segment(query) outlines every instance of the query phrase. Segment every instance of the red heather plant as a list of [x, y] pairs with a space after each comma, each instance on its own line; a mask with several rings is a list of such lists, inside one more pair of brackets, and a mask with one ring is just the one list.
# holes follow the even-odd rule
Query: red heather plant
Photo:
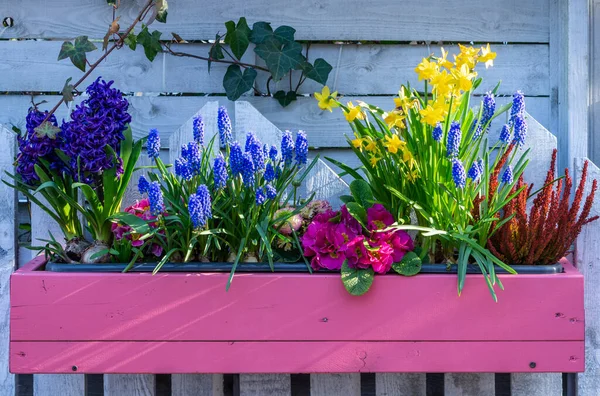
[[565, 255], [581, 231], [584, 225], [598, 219], [599, 216], [589, 217], [597, 186], [597, 180], [593, 180], [591, 192], [586, 198], [581, 212], [578, 216], [582, 201], [587, 177], [588, 161], [585, 162], [578, 187], [571, 205], [570, 201], [571, 189], [573, 184], [568, 169], [565, 169], [565, 177], [555, 182], [555, 172], [557, 151], [554, 150], [550, 167], [543, 188], [538, 192], [528, 216], [527, 211], [527, 200], [531, 193], [533, 185], [527, 185], [521, 176], [513, 189], [515, 192], [522, 188], [521, 192], [505, 207], [499, 224], [506, 221], [488, 241], [488, 247], [491, 252], [506, 263], [518, 265], [553, 264]]

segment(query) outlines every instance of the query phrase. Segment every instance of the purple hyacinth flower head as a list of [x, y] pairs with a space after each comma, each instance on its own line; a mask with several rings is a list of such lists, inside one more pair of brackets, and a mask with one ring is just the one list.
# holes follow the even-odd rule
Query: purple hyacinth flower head
[[255, 201], [256, 205], [262, 205], [266, 200], [264, 189], [261, 187], [257, 189], [255, 195]]
[[277, 195], [277, 191], [275, 187], [270, 184], [267, 184], [265, 187], [267, 200], [268, 199], [275, 199]]
[[149, 158], [154, 159], [158, 158], [160, 153], [160, 137], [159, 133], [157, 129], [151, 129], [148, 136], [147, 143], [147, 153]]
[[432, 134], [433, 139], [437, 142], [441, 142], [443, 135], [443, 131], [441, 123], [438, 122], [434, 128]]
[[198, 188], [196, 193], [200, 201], [203, 213], [204, 219], [208, 219], [212, 218], [212, 200], [207, 186], [203, 184], [198, 187]]
[[225, 107], [221, 106], [218, 110], [218, 115], [217, 124], [219, 132], [220, 148], [223, 149], [232, 142], [233, 138], [232, 137], [232, 128], [231, 121], [228, 115], [227, 111]]
[[148, 191], [148, 197], [150, 205], [150, 211], [153, 216], [157, 216], [163, 213], [165, 208], [164, 206], [164, 202], [160, 184], [157, 182], [153, 182], [149, 184]]
[[204, 215], [204, 211], [202, 206], [202, 202], [200, 198], [197, 194], [191, 194], [188, 200], [188, 212], [194, 228], [200, 228], [206, 226], [206, 219]]
[[271, 161], [275, 162], [277, 161], [278, 151], [276, 146], [274, 145], [272, 145], [269, 150], [269, 154], [268, 155]]
[[254, 163], [252, 157], [250, 153], [244, 153], [242, 157], [242, 165], [241, 170], [243, 182], [244, 186], [249, 187], [254, 186], [255, 182], [255, 172]]
[[304, 165], [307, 163], [308, 145], [306, 134], [304, 131], [298, 131], [295, 146], [295, 158], [296, 162], [300, 165]]
[[117, 166], [117, 176], [119, 176], [119, 165], [113, 155], [107, 153], [105, 147], [109, 146], [118, 156], [120, 152], [120, 144], [124, 137], [124, 132], [131, 120], [131, 116], [127, 112], [129, 103], [118, 89], [112, 88], [113, 81], [107, 82], [99, 78], [86, 89], [88, 97], [71, 112], [69, 121], [62, 124], [63, 141], [61, 149], [71, 158], [71, 167], [74, 171], [76, 179], [88, 183], [94, 183], [93, 175], [99, 175], [105, 170]]
[[203, 146], [204, 146], [205, 125], [203, 119], [201, 115], [199, 115], [193, 118], [193, 134], [194, 140], [198, 145]]
[[193, 175], [189, 162], [184, 158], [180, 157], [175, 160], [175, 172], [176, 176], [180, 177], [184, 180], [188, 181], [192, 179]]
[[527, 124], [523, 114], [517, 114], [513, 120], [513, 124], [514, 134], [513, 143], [517, 144], [522, 147], [525, 143], [527, 132]]
[[229, 161], [232, 174], [236, 176], [242, 173], [243, 161], [243, 153], [239, 143], [235, 141], [231, 144], [230, 148], [230, 152]]
[[459, 159], [454, 158], [452, 161], [452, 176], [456, 187], [463, 189], [466, 185], [466, 173], [462, 163]]
[[513, 171], [513, 169], [511, 165], [507, 166], [501, 177], [502, 184], [503, 183], [508, 184], [512, 184], [514, 180]]
[[214, 184], [215, 189], [221, 189], [225, 187], [227, 183], [228, 178], [228, 174], [226, 165], [225, 160], [222, 154], [219, 154], [214, 160], [213, 166]]
[[460, 147], [461, 139], [461, 135], [460, 122], [454, 121], [451, 125], [448, 133], [447, 142], [447, 156], [451, 158], [458, 156]]
[[508, 144], [511, 140], [511, 130], [509, 125], [508, 124], [504, 124], [500, 132], [499, 139], [502, 143]]
[[287, 166], [291, 164], [293, 159], [294, 151], [294, 142], [292, 137], [292, 133], [287, 130], [283, 133], [281, 145], [281, 155], [285, 165]]

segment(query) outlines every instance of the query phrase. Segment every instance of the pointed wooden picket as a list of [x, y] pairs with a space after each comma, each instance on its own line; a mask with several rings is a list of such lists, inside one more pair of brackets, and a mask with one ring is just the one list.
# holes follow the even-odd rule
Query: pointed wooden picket
[[[208, 143], [214, 136], [218, 135], [217, 120], [217, 114], [219, 102], [215, 101], [209, 101], [182, 125], [170, 135], [168, 144], [169, 150], [169, 163], [174, 164], [175, 160], [181, 155], [181, 146], [193, 140], [193, 125], [194, 119], [198, 116], [202, 117], [205, 127], [205, 142]], [[218, 150], [218, 141], [216, 141], [213, 147], [215, 152]]]

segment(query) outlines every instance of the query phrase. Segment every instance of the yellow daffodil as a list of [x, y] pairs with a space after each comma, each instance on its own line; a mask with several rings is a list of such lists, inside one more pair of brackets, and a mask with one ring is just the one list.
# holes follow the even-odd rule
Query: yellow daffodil
[[447, 69], [451, 69], [453, 67], [453, 63], [448, 60], [447, 59], [448, 53], [442, 46], [441, 50], [442, 56], [437, 58], [438, 65]]
[[317, 92], [314, 93], [315, 98], [319, 101], [318, 106], [323, 110], [328, 110], [332, 113], [332, 108], [339, 106], [336, 100], [337, 95], [337, 91], [331, 94], [328, 86], [324, 86], [321, 93]]
[[404, 128], [406, 127], [403, 121], [406, 117], [403, 113], [402, 111], [392, 111], [388, 113], [384, 113], [384, 120], [387, 124], [390, 129], [394, 127]]
[[395, 154], [397, 153], [399, 149], [401, 150], [405, 147], [406, 143], [405, 142], [400, 140], [398, 136], [399, 135], [394, 134], [390, 136], [386, 136], [385, 139], [386, 140], [383, 144], [388, 150], [390, 153]]
[[472, 71], [465, 63], [460, 68], [456, 68], [451, 71], [453, 79], [453, 83], [457, 90], [468, 91], [472, 88], [472, 81], [477, 75], [477, 73]]
[[418, 75], [419, 81], [424, 80], [428, 80], [435, 75], [439, 68], [438, 64], [427, 59], [423, 58], [422, 62], [415, 68], [415, 71]]
[[416, 163], [416, 162], [412, 154], [408, 149], [404, 149], [402, 155], [403, 153], [403, 161], [412, 169]]
[[361, 150], [362, 152], [363, 144], [365, 140], [364, 138], [357, 138], [353, 140], [352, 139], [351, 143], [353, 147]]
[[375, 167], [378, 162], [382, 159], [381, 157], [377, 157], [376, 154], [371, 154], [370, 157], [370, 163], [372, 167]]
[[366, 146], [365, 149], [370, 152], [378, 152], [378, 149], [376, 141], [373, 141], [375, 140], [369, 138]]
[[364, 120], [364, 115], [360, 106], [354, 106], [353, 102], [348, 102], [347, 105], [348, 110], [344, 115], [348, 122], [352, 122], [357, 118], [361, 120]]
[[439, 106], [434, 107], [428, 104], [426, 108], [420, 110], [420, 113], [422, 121], [434, 127], [438, 122], [441, 122], [444, 118], [444, 109]]
[[464, 46], [460, 44], [459, 45], [460, 52], [459, 55], [455, 55], [455, 62], [456, 68], [460, 68], [464, 65], [467, 65], [469, 69], [473, 69], [475, 66], [477, 60], [477, 56], [479, 52], [479, 49], [474, 48], [470, 46]]
[[412, 108], [416, 107], [418, 103], [418, 99], [411, 96], [406, 96], [406, 92], [404, 87], [402, 87], [399, 92], [398, 97], [393, 99], [394, 100], [395, 108], [403, 110], [405, 114]]
[[478, 62], [486, 64], [485, 65], [486, 69], [491, 66], [493, 66], [493, 62], [497, 55], [496, 53], [491, 51], [489, 42], [486, 47], [481, 47], [481, 54], [477, 59]]
[[433, 87], [435, 93], [439, 96], [446, 97], [451, 93], [453, 88], [452, 84], [453, 80], [452, 75], [445, 70], [437, 74], [431, 79], [431, 83]]
[[406, 174], [406, 178], [410, 181], [414, 181], [418, 178], [418, 174], [417, 170], [412, 170], [412, 171]]

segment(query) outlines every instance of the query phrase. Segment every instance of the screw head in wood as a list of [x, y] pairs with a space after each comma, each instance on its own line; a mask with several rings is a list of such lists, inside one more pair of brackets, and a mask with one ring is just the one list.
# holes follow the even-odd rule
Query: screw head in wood
[[531, 369], [535, 369], [536, 367], [537, 366], [535, 362], [530, 362], [529, 366]]
[[72, 366], [72, 371], [74, 371], [74, 372], [78, 370], [78, 367], [75, 365]]

